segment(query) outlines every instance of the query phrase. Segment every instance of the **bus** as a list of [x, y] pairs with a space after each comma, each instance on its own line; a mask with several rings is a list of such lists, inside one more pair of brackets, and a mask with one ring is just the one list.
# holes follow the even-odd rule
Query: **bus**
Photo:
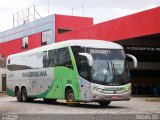
[[101, 106], [105, 106], [109, 105], [111, 101], [131, 100], [131, 82], [128, 65], [128, 58], [133, 60], [134, 67], [137, 67], [137, 60], [134, 56], [129, 54], [125, 54], [122, 46], [118, 44], [111, 42], [99, 40], [93, 40], [83, 39], [81, 40], [70, 40], [62, 42], [55, 43], [37, 48], [24, 52], [8, 56], [7, 61], [7, 94], [11, 96], [16, 96], [18, 102], [23, 102], [32, 101], [38, 98], [43, 98], [47, 102], [54, 102], [58, 99], [66, 100], [68, 104], [73, 105], [74, 103], [87, 102], [98, 102]]

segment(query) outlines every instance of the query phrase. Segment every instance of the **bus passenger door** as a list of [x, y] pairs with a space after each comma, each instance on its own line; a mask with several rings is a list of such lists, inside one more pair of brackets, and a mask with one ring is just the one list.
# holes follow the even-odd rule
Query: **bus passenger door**
[[62, 75], [61, 71], [62, 73], [61, 69], [55, 68], [55, 78], [53, 82], [54, 84], [54, 89], [53, 94], [54, 98], [63, 98], [63, 95], [62, 92], [63, 94], [62, 87], [63, 89], [62, 85], [62, 81], [63, 77], [62, 79]]
[[63, 48], [51, 50], [48, 53], [48, 57], [49, 65], [50, 67], [54, 67], [54, 72], [53, 89], [53, 94], [54, 98], [58, 98], [63, 99], [64, 97], [64, 86], [66, 83], [66, 79], [69, 80], [71, 79], [67, 76], [69, 75], [71, 70], [72, 64], [69, 51], [68, 47], [64, 47], [66, 48]]
[[62, 80], [60, 77], [59, 79], [55, 80], [54, 92], [53, 93], [54, 98], [62, 98], [62, 82], [61, 84]]

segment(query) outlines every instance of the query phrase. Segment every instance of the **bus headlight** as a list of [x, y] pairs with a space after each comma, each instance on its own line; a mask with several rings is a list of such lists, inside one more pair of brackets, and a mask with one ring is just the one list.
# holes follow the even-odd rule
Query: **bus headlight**
[[125, 89], [123, 90], [127, 91], [131, 90], [131, 85], [128, 85], [122, 89]]

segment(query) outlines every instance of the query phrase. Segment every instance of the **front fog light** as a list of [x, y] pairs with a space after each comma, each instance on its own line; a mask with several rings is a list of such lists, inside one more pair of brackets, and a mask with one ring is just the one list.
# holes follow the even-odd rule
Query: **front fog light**
[[125, 91], [128, 91], [130, 89], [126, 88]]
[[99, 96], [95, 95], [93, 95], [93, 99], [99, 99]]

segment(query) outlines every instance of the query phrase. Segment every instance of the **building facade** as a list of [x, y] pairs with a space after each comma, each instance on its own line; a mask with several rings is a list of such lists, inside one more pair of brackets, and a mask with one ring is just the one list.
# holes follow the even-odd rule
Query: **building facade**
[[160, 96], [160, 37], [160, 7], [159, 7], [133, 14], [94, 25], [92, 18], [76, 16], [54, 15], [49, 16], [35, 21], [30, 23], [27, 23], [23, 25], [9, 30], [4, 32], [0, 33], [0, 53], [4, 58], [11, 54], [22, 52], [28, 50], [45, 45], [70, 39], [98, 39], [116, 42], [120, 44], [124, 47], [126, 53], [130, 53], [136, 56], [138, 60], [138, 69], [133, 69], [131, 62], [130, 65], [132, 80], [133, 94], [140, 95], [155, 95], [153, 88], [157, 90]]

